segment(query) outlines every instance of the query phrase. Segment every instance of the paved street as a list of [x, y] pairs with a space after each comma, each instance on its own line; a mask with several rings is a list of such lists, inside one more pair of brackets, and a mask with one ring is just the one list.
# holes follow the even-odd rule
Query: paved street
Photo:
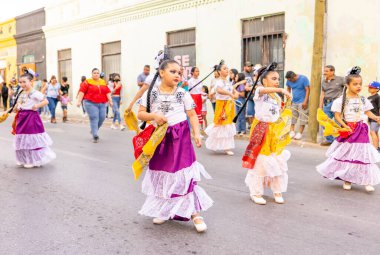
[[248, 141], [237, 140], [236, 156], [231, 157], [214, 153], [202, 148], [196, 151], [199, 160], [214, 178], [200, 183], [216, 203], [204, 216], [209, 228], [205, 234], [198, 234], [191, 223], [168, 222], [160, 226], [153, 225], [151, 219], [139, 215], [138, 210], [145, 200], [141, 191], [141, 181], [134, 181], [131, 169], [133, 158], [131, 139], [134, 134], [128, 131], [121, 132], [105, 128], [100, 131], [100, 143], [92, 144], [88, 124], [44, 124], [54, 143], [53, 147], [58, 159], [41, 168], [27, 169], [16, 167], [12, 144], [13, 138], [10, 132], [10, 120], [0, 125], [0, 254], [92, 254], [272, 254], [380, 254], [380, 187], [372, 194], [367, 194], [363, 187], [354, 186], [352, 191], [343, 191], [340, 182], [323, 179], [315, 170], [315, 166], [324, 159], [325, 149], [309, 145], [295, 144], [289, 147], [292, 157], [289, 163], [289, 188], [285, 195], [286, 203], [282, 205], [275, 204], [270, 195], [267, 206], [259, 206], [250, 201], [248, 191], [244, 184], [245, 171], [241, 167], [241, 156]]

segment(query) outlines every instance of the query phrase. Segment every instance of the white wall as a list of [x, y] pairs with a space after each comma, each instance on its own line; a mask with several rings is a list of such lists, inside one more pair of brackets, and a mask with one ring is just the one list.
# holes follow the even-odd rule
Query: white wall
[[[61, 49], [72, 48], [73, 79], [74, 91], [79, 88], [79, 80], [82, 75], [90, 76], [90, 72], [93, 67], [101, 67], [101, 43], [122, 40], [122, 69], [121, 73], [126, 101], [130, 100], [137, 91], [136, 78], [146, 64], [153, 64], [153, 59], [156, 54], [166, 43], [166, 32], [196, 27], [196, 52], [197, 64], [200, 68], [202, 76], [211, 71], [211, 67], [221, 59], [225, 60], [228, 66], [241, 69], [241, 47], [242, 19], [280, 13], [285, 13], [285, 30], [287, 37], [285, 52], [285, 70], [291, 70], [310, 77], [311, 69], [314, 22], [314, 1], [306, 0], [293, 0], [291, 5], [288, 0], [202, 0], [166, 0], [147, 1], [141, 0], [128, 1], [116, 0], [100, 0], [92, 1], [66, 0], [61, 5], [57, 4], [46, 8], [47, 24], [45, 28], [47, 48], [47, 75], [57, 74], [57, 51]], [[361, 65], [365, 82], [380, 77], [380, 56], [379, 52], [380, 38], [376, 21], [376, 10], [380, 9], [380, 3], [376, 0], [366, 0], [366, 4], [359, 5], [353, 0], [329, 0], [328, 30], [326, 63], [336, 65], [338, 75], [343, 75], [352, 65]]]

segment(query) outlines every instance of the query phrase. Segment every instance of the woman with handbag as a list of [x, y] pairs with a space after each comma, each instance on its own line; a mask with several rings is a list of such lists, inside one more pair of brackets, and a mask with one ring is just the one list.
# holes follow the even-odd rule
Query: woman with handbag
[[60, 83], [57, 82], [57, 79], [55, 75], [53, 75], [50, 80], [46, 88], [45, 89], [43, 88], [41, 92], [44, 94], [46, 90], [47, 99], [49, 103], [48, 105], [50, 113], [51, 113], [51, 123], [57, 123], [56, 120], [55, 113], [56, 115], [56, 109], [57, 105], [60, 100], [60, 97], [62, 92], [60, 91], [61, 87]]
[[226, 154], [231, 156], [234, 155], [232, 149], [235, 148], [234, 137], [236, 134], [236, 127], [233, 121], [235, 114], [235, 108], [233, 100], [238, 98], [239, 96], [238, 92], [233, 87], [231, 83], [227, 79], [229, 72], [228, 67], [223, 64], [218, 66], [216, 70], [219, 72], [220, 78], [216, 80], [215, 84], [216, 90], [216, 106], [214, 118], [214, 123], [210, 125], [206, 128], [205, 132], [208, 136], [205, 143], [207, 149], [218, 151], [224, 151]]

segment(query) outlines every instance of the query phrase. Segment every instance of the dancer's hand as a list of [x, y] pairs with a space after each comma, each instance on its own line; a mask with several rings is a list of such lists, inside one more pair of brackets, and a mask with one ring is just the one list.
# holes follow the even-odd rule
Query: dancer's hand
[[132, 104], [130, 104], [125, 110], [126, 112], [130, 112], [132, 109]]
[[285, 89], [284, 88], [282, 92], [287, 98], [287, 99], [291, 100], [292, 98], [292, 96], [290, 92]]
[[194, 136], [194, 140], [197, 147], [200, 148], [202, 145], [202, 141], [200, 135], [201, 134], [197, 134]]
[[154, 120], [158, 125], [162, 125], [167, 122], [167, 118], [164, 116], [159, 114], [155, 114], [154, 116]]
[[32, 110], [37, 111], [39, 107], [37, 105], [33, 105], [32, 108]]

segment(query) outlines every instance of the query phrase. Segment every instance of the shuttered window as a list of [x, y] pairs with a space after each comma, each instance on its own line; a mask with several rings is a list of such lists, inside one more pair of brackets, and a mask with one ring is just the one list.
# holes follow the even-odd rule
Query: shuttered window
[[104, 79], [108, 82], [109, 75], [113, 73], [119, 73], [120, 75], [121, 69], [121, 41], [117, 41], [115, 42], [103, 43], [102, 46], [102, 71], [105, 75]]
[[72, 98], [73, 95], [72, 90], [73, 92], [72, 75], [72, 66], [71, 49], [64, 49], [58, 51], [58, 82], [61, 82], [62, 77], [66, 76], [68, 79], [67, 83], [70, 85], [69, 92], [69, 96]]

